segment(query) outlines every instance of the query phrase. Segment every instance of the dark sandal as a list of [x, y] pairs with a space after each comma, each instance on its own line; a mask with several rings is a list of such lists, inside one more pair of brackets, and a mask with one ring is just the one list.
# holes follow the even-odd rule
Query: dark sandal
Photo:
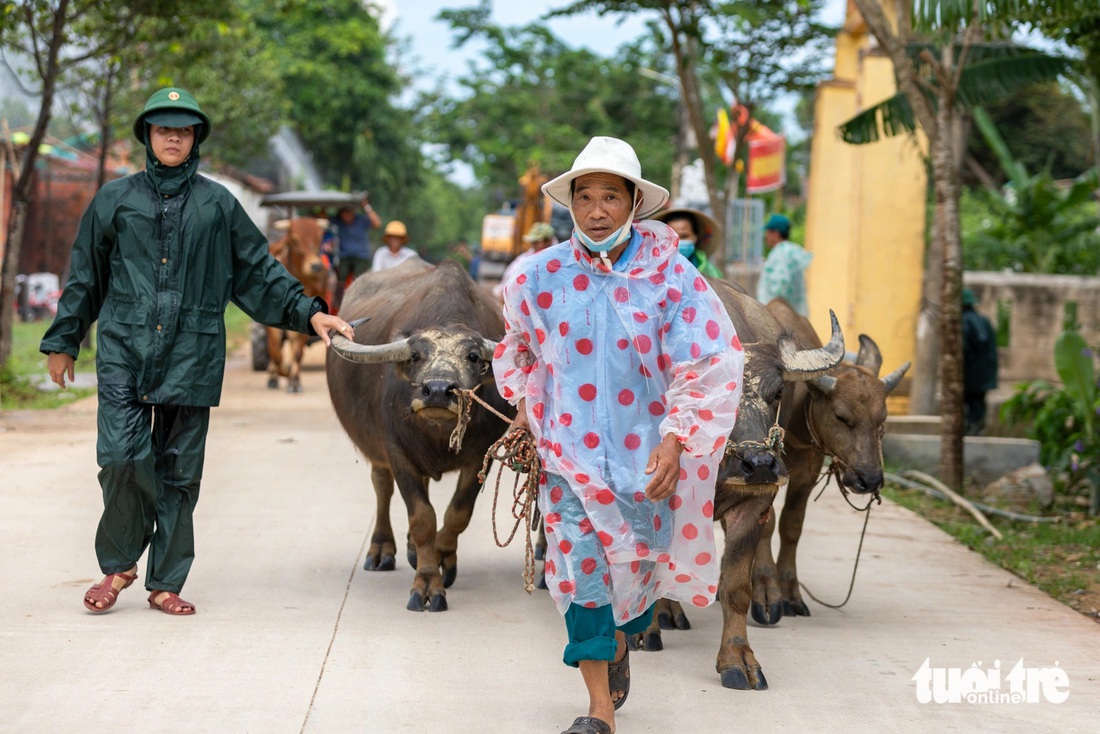
[[612, 730], [608, 723], [600, 719], [592, 717], [585, 716], [576, 718], [571, 727], [560, 734], [611, 734]]
[[[170, 615], [179, 616], [191, 615], [196, 613], [196, 609], [194, 605], [182, 599], [174, 592], [166, 592], [153, 590], [149, 596], [148, 601], [151, 608], [156, 609]], [[155, 600], [161, 593], [167, 593], [168, 595], [159, 605]]]
[[[108, 575], [101, 582], [90, 587], [84, 596], [84, 604], [86, 608], [95, 613], [105, 612], [112, 608], [116, 602], [120, 591], [129, 587], [138, 577], [137, 573], [122, 572]], [[116, 591], [113, 586], [114, 577], [124, 578], [125, 582], [122, 588]], [[96, 601], [104, 606], [96, 607]]]
[[629, 647], [627, 648], [621, 661], [617, 663], [609, 662], [608, 669], [609, 692], [613, 694], [618, 691], [623, 694], [614, 704], [615, 711], [619, 709], [625, 702], [629, 693], [630, 685]]

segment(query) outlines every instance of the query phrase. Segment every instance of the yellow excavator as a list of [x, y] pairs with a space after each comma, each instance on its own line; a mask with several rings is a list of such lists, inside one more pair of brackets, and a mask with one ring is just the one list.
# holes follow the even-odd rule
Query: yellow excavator
[[[518, 180], [520, 187], [520, 198], [513, 209], [510, 203], [502, 212], [484, 215], [482, 226], [481, 247], [481, 263], [478, 270], [478, 280], [484, 282], [498, 281], [508, 263], [529, 246], [522, 238], [536, 222], [551, 222], [558, 231], [551, 200], [543, 195], [540, 187], [550, 179], [540, 171], [538, 164], [532, 164]], [[569, 235], [558, 235], [563, 239]]]

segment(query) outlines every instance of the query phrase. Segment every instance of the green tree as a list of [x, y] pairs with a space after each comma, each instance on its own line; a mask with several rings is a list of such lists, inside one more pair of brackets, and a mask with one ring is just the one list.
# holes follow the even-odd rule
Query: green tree
[[290, 104], [289, 118], [325, 180], [344, 189], [369, 188], [372, 200], [381, 211], [398, 212], [419, 183], [423, 168], [417, 135], [409, 135], [413, 114], [396, 103], [407, 81], [400, 77], [386, 55], [395, 43], [380, 29], [375, 6], [356, 0], [278, 0], [241, 0], [266, 40], [269, 56], [281, 78]]
[[194, 94], [213, 121], [211, 137], [203, 145], [203, 157], [239, 166], [256, 156], [266, 154], [269, 140], [289, 113], [290, 104], [266, 39], [237, 0], [222, 1], [216, 5], [206, 0], [211, 6], [205, 9], [202, 3], [189, 3], [187, 12], [193, 16], [208, 11], [202, 22], [180, 23], [178, 18], [158, 19], [144, 26], [136, 41], [118, 55], [118, 64], [126, 82], [119, 86], [113, 113], [113, 123], [124, 135], [128, 135], [135, 110], [139, 110], [152, 92], [165, 86], [181, 86]]
[[973, 111], [975, 121], [988, 146], [993, 150], [1008, 181], [1003, 193], [1000, 189], [984, 190], [985, 198], [991, 209], [990, 224], [971, 234], [968, 243], [984, 257], [988, 268], [1044, 273], [1070, 273], [1093, 275], [1100, 271], [1100, 218], [1096, 212], [1095, 192], [1099, 183], [1095, 169], [1091, 168], [1072, 182], [1068, 188], [1059, 187], [1048, 169], [1033, 175], [1023, 161], [1015, 159], [989, 115], [980, 107]]
[[[670, 54], [679, 83], [680, 102], [686, 111], [703, 165], [711, 209], [719, 220], [724, 222], [727, 200], [733, 195], [738, 179], [736, 172], [728, 170], [725, 186], [718, 186], [722, 167], [709, 142], [710, 112], [729, 90], [753, 114], [782, 94], [810, 89], [825, 75], [825, 50], [832, 40], [832, 31], [814, 20], [823, 6], [823, 0], [736, 0], [724, 2], [713, 0], [578, 0], [550, 14], [565, 15], [593, 11], [603, 14], [650, 13], [654, 19], [651, 28], [662, 39], [664, 52]], [[738, 130], [739, 156], [744, 156], [745, 145], [740, 145], [748, 131]]]
[[[1031, 171], [1049, 170], [1054, 179], [1068, 179], [1076, 177], [1093, 163], [1089, 114], [1078, 97], [1068, 92], [1059, 83], [1047, 82], [1028, 86], [1006, 97], [983, 105], [991, 120], [1002, 134], [1008, 149], [1014, 158]], [[965, 166], [961, 174], [961, 184], [968, 186], [999, 186], [1008, 181], [996, 154], [980, 135], [970, 135], [967, 140]]]
[[[885, 14], [883, 0], [853, 0], [856, 7], [879, 44], [893, 62], [899, 95], [867, 110], [841, 127], [844, 139], [855, 144], [873, 142], [881, 132], [890, 135], [914, 130], [918, 124], [928, 138], [934, 207], [933, 231], [927, 260], [914, 389], [913, 406], [917, 411], [932, 412], [938, 363], [942, 421], [940, 467], [941, 478], [952, 487], [963, 486], [963, 424], [961, 310], [962, 261], [959, 219], [959, 110], [1003, 95], [1032, 82], [1055, 76], [1067, 67], [1063, 60], [998, 45], [981, 45], [986, 26], [1007, 17], [1023, 0], [904, 0], [894, 5], [899, 16], [892, 20]], [[930, 34], [932, 43], [916, 38], [915, 32]]]
[[178, 3], [160, 0], [1, 0], [0, 5], [0, 51], [13, 50], [29, 59], [28, 85], [37, 87], [40, 103], [33, 131], [20, 157], [12, 162], [11, 216], [8, 221], [7, 246], [0, 269], [0, 367], [6, 365], [11, 355], [14, 284], [39, 148], [52, 118], [57, 90], [64, 74], [91, 59], [106, 58], [133, 42], [135, 31], [145, 20], [174, 14]]
[[456, 80], [461, 92], [454, 96], [435, 96], [425, 121], [430, 139], [443, 146], [445, 160], [469, 163], [490, 198], [510, 199], [519, 191], [518, 178], [530, 164], [538, 164], [546, 174], [567, 170], [582, 145], [594, 135], [610, 135], [628, 140], [635, 148], [649, 178], [666, 182], [670, 175], [678, 115], [672, 91], [638, 72], [652, 64], [644, 41], [620, 49], [612, 58], [604, 58], [582, 49], [571, 49], [541, 24], [505, 29], [489, 22], [490, 6], [484, 2], [476, 8], [442, 12], [440, 17], [451, 24], [457, 47], [473, 41], [484, 43], [483, 62]]

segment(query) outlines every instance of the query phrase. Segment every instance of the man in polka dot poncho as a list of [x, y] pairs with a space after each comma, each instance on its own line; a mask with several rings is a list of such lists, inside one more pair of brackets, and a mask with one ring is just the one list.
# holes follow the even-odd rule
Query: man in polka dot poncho
[[538, 500], [547, 531], [546, 580], [568, 630], [564, 663], [580, 668], [590, 695], [589, 715], [578, 718], [567, 732], [612, 732], [615, 710], [624, 702], [630, 685], [625, 636], [648, 627], [654, 601], [661, 596], [704, 607], [715, 599], [719, 572], [713, 530], [713, 505], [716, 471], [740, 401], [743, 358], [740, 342], [722, 304], [699, 273], [679, 252], [676, 232], [658, 221], [636, 221], [662, 208], [668, 191], [642, 178], [636, 152], [624, 141], [597, 136], [581, 152], [570, 171], [543, 186], [544, 193], [570, 209], [575, 228], [571, 239], [531, 256], [504, 288], [505, 336], [492, 362], [499, 390], [518, 410], [516, 426], [529, 428], [537, 442], [542, 468]]

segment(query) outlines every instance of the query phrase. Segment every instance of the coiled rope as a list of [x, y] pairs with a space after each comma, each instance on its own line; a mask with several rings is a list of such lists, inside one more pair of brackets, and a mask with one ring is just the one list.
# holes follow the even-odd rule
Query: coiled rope
[[[538, 528], [540, 520], [536, 502], [541, 465], [535, 441], [531, 433], [526, 428], [513, 428], [492, 444], [486, 453], [478, 477], [479, 482], [484, 485], [492, 461], [497, 461], [515, 473], [512, 495], [511, 513], [515, 523], [507, 538], [501, 541], [497, 525], [497, 507], [499, 499], [502, 471], [498, 471], [494, 489], [492, 509], [492, 526], [494, 541], [499, 548], [507, 547], [514, 539], [522, 522], [525, 528], [525, 558], [523, 576], [525, 590], [529, 595], [534, 591], [535, 571], [535, 559], [534, 546], [531, 535]], [[465, 423], [469, 422], [470, 404], [475, 401], [507, 423], [513, 422], [476, 395], [475, 389], [458, 391], [464, 403], [459, 423], [451, 437], [452, 450], [456, 441], [460, 447]], [[520, 474], [526, 474], [526, 478], [521, 482]]]

